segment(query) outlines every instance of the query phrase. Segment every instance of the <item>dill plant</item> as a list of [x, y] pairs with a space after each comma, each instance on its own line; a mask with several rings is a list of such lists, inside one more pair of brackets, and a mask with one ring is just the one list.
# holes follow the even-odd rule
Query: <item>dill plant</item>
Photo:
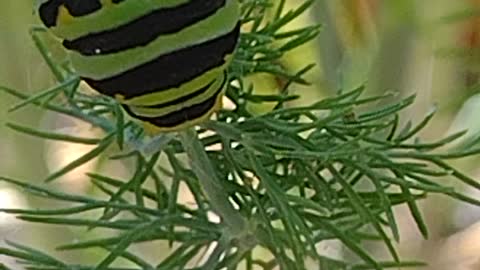
[[[45, 28], [32, 28], [32, 36], [59, 84], [30, 96], [3, 86], [2, 91], [22, 100], [13, 110], [26, 106], [33, 106], [83, 120], [104, 131], [104, 137], [91, 139], [43, 131], [12, 122], [7, 124], [12, 130], [45, 139], [94, 145], [92, 150], [44, 179], [50, 182], [100, 155], [133, 162], [130, 179], [116, 179], [101, 173], [88, 173], [85, 177], [107, 196], [76, 195], [6, 177], [0, 180], [19, 187], [32, 195], [58, 202], [62, 206], [54, 209], [0, 209], [28, 222], [86, 228], [91, 235], [96, 230], [109, 230], [111, 234], [77, 242], [59, 244], [58, 249], [84, 251], [91, 249], [103, 249], [105, 254], [94, 264], [67, 263], [41, 250], [10, 241], [8, 247], [0, 249], [0, 254], [15, 258], [27, 269], [36, 270], [99, 269], [278, 269], [308, 269], [307, 261], [317, 269], [381, 269], [423, 265], [418, 262], [401, 260], [393, 244], [401, 239], [392, 208], [398, 205], [407, 205], [420, 232], [427, 238], [428, 232], [417, 203], [431, 193], [438, 193], [479, 206], [480, 202], [438, 182], [449, 177], [479, 189], [480, 183], [452, 167], [446, 161], [476, 154], [480, 149], [454, 150], [440, 153], [437, 149], [459, 138], [463, 132], [432, 142], [413, 140], [434, 115], [430, 114], [417, 124], [400, 125], [398, 114], [415, 100], [413, 96], [383, 107], [358, 110], [362, 106], [372, 105], [391, 95], [364, 97], [362, 88], [346, 91], [305, 106], [289, 107], [289, 102], [299, 97], [288, 92], [291, 84], [306, 84], [302, 76], [314, 66], [308, 63], [300, 70], [291, 73], [282, 67], [280, 60], [285, 53], [311, 40], [318, 34], [320, 27], [313, 25], [293, 30], [284, 30], [286, 25], [308, 10], [314, 1], [305, 1], [293, 10], [286, 10], [285, 0], [274, 4], [267, 0], [242, 0], [242, 6], [245, 29], [229, 74], [232, 82], [228, 85], [227, 96], [236, 105], [234, 110], [220, 110], [216, 121], [208, 121], [199, 128], [172, 134], [162, 134], [154, 138], [146, 136], [141, 127], [124, 116], [118, 104], [112, 98], [95, 96], [78, 91], [79, 79], [67, 66], [52, 59], [44, 42]], [[269, 95], [255, 94], [255, 85], [246, 84], [242, 78], [256, 73], [269, 73], [283, 82], [279, 90]], [[149, 261], [128, 249], [135, 244], [158, 241], [170, 244], [169, 254], [159, 261]], [[329, 257], [319, 251], [318, 244], [333, 238], [358, 257], [355, 261]], [[382, 242], [391, 255], [391, 261], [378, 261], [362, 244], [366, 239]], [[180, 184], [185, 184], [194, 197], [196, 207], [178, 203]], [[246, 107], [250, 104], [262, 104], [268, 102], [277, 103], [272, 110], [262, 114], [252, 114]], [[218, 215], [219, 221], [212, 220], [211, 213]], [[166, 157], [167, 163], [158, 162], [161, 156]], [[116, 147], [113, 157], [109, 149]], [[1, 265], [0, 269], [11, 269], [5, 265]]]

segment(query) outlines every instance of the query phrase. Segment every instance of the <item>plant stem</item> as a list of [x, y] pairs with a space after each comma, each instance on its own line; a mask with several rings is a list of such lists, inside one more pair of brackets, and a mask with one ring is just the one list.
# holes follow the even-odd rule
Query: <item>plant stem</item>
[[209, 158], [202, 144], [199, 140], [196, 131], [192, 128], [180, 133], [181, 142], [187, 155], [189, 158], [191, 167], [204, 191], [206, 196], [215, 212], [220, 216], [226, 225], [231, 237], [233, 238], [240, 237], [246, 234], [248, 230], [247, 222], [243, 216], [233, 207], [229, 200], [229, 195], [223, 187]]

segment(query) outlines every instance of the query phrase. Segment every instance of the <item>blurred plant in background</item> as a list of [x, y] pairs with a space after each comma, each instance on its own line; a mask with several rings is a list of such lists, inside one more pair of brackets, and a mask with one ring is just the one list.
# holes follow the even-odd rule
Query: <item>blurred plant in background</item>
[[[480, 25], [478, 20], [480, 1], [472, 0], [393, 0], [389, 1], [369, 0], [317, 0], [309, 12], [288, 25], [293, 30], [320, 22], [322, 31], [316, 40], [289, 51], [280, 59], [274, 59], [291, 75], [312, 62], [319, 63], [302, 77], [312, 85], [292, 84], [274, 72], [252, 73], [243, 80], [246, 85], [253, 82], [257, 95], [272, 95], [271, 89], [283, 89], [287, 84], [290, 94], [300, 95], [299, 99], [289, 103], [287, 107], [301, 106], [306, 109], [315, 100], [331, 97], [339, 91], [353, 94], [342, 98], [324, 101], [322, 109], [336, 111], [330, 104], [351, 103], [354, 113], [350, 122], [340, 119], [341, 124], [353, 129], [358, 115], [382, 118], [369, 112], [407, 98], [399, 107], [388, 107], [392, 116], [399, 112], [399, 127], [417, 125], [407, 122], [419, 123], [435, 109], [436, 115], [427, 127], [414, 134], [424, 139], [436, 140], [469, 128], [467, 133], [459, 143], [439, 150], [456, 149], [460, 152], [478, 148], [480, 124], [476, 116], [480, 114], [478, 45], [480, 38]], [[402, 240], [398, 246], [400, 257], [422, 259], [430, 263], [432, 269], [480, 269], [480, 255], [479, 208], [433, 195], [420, 203], [425, 218], [414, 221], [407, 206], [395, 207], [396, 225], [392, 221], [389, 210], [375, 208], [384, 205], [369, 205], [372, 211], [386, 211], [386, 220], [379, 220], [392, 228], [394, 238], [398, 231]], [[24, 95], [32, 95], [56, 83], [29, 36], [29, 27], [36, 21], [32, 13], [32, 3], [25, 1], [1, 1], [0, 7], [0, 84], [13, 89], [22, 89]], [[96, 147], [97, 140], [81, 146], [20, 135], [2, 125], [2, 137], [0, 141], [0, 174], [17, 179], [32, 179], [32, 184], [41, 185], [40, 181]], [[129, 159], [112, 161], [106, 158], [117, 151], [109, 148], [107, 153], [65, 174], [52, 185], [64, 194], [71, 193], [108, 198], [109, 188], [122, 187], [115, 179], [128, 179], [137, 163]], [[74, 241], [72, 245], [93, 238], [113, 236], [104, 231], [87, 234], [81, 229], [64, 226], [37, 226], [23, 223], [3, 214], [0, 217], [0, 236], [47, 250], [53, 250], [60, 243]], [[22, 126], [10, 126], [20, 131], [25, 126], [88, 138], [102, 136], [102, 130], [64, 116], [27, 106], [14, 114], [7, 115], [8, 107], [18, 101], [3, 93], [0, 99], [3, 108], [0, 112], [1, 122], [22, 123]], [[10, 185], [0, 181], [0, 208], [57, 208], [58, 203], [19, 192]], [[321, 254], [335, 259], [324, 269], [333, 269], [342, 265], [341, 261], [357, 261], [336, 241], [321, 241]], [[178, 203], [198, 207], [196, 194], [187, 180], [175, 186], [179, 193]], [[81, 253], [53, 253], [68, 261], [96, 261], [104, 259], [105, 253], [94, 250]], [[478, 157], [473, 157], [452, 163], [479, 180]], [[473, 188], [461, 186], [446, 175], [435, 172], [442, 184], [455, 187], [474, 198], [479, 198], [479, 192]], [[151, 243], [135, 246], [134, 252], [141, 252], [147, 261], [158, 260], [158, 245], [153, 250]], [[357, 127], [357, 132], [364, 131], [367, 135], [346, 133], [347, 142], [358, 140], [363, 148], [376, 142], [368, 141], [368, 127]], [[276, 106], [276, 101], [259, 104], [255, 102], [248, 103], [247, 110], [258, 114], [268, 112]], [[366, 252], [387, 260], [384, 244], [371, 244]], [[215, 130], [230, 140], [245, 142], [235, 136], [234, 130], [218, 129], [226, 127], [212, 125]], [[423, 240], [416, 227], [422, 232], [423, 221], [430, 230], [429, 240]], [[172, 153], [160, 157], [159, 164], [176, 163]], [[392, 205], [406, 203], [402, 196], [389, 193]], [[329, 174], [322, 176], [335, 178], [335, 173], [351, 175], [334, 167], [327, 167]], [[52, 52], [58, 60], [66, 56], [51, 41]], [[305, 1], [288, 0], [286, 10], [297, 7]], [[386, 97], [360, 105], [363, 98], [373, 96]], [[354, 236], [363, 239], [382, 237], [381, 233]], [[99, 169], [111, 178], [107, 179], [95, 174], [83, 175]], [[268, 19], [276, 17], [275, 8], [270, 8], [265, 15]], [[411, 101], [408, 97], [415, 92], [417, 96], [415, 104], [405, 108]], [[346, 146], [331, 141], [332, 152]], [[360, 99], [354, 90], [364, 85], [365, 89]], [[459, 198], [458, 194], [440, 189], [436, 191]], [[127, 258], [140, 264], [143, 262], [127, 254]], [[328, 138], [318, 132], [319, 143]], [[192, 172], [178, 167], [178, 171], [187, 175]], [[0, 257], [0, 263], [11, 263], [6, 257]], [[326, 123], [338, 129], [339, 122]], [[32, 186], [22, 185], [28, 191], [32, 191]], [[361, 270], [372, 266], [357, 265]], [[396, 91], [399, 95], [387, 95]], [[256, 168], [257, 175], [263, 170]]]

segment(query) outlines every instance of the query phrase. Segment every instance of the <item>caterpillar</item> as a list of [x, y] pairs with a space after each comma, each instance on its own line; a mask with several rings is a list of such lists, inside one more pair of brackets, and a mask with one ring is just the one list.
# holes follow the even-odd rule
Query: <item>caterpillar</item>
[[159, 132], [176, 131], [196, 125], [208, 119], [221, 105], [221, 101], [227, 80], [226, 70], [233, 57], [240, 33], [239, 7], [238, 0], [39, 0], [38, 11], [40, 19], [50, 32], [61, 40], [63, 47], [68, 51], [72, 66], [81, 79], [99, 93], [113, 97], [118, 100], [129, 115], [143, 122], [145, 126]]

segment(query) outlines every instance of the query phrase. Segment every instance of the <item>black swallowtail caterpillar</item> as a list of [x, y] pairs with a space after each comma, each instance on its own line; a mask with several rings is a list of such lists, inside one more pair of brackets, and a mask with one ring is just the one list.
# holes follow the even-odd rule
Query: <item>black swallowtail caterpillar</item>
[[225, 71], [232, 57], [238, 40], [240, 28], [238, 0], [40, 0], [38, 12], [43, 23], [56, 36], [62, 40], [62, 44], [69, 52], [73, 68], [86, 83], [102, 94], [114, 97], [119, 100], [127, 113], [159, 131], [173, 131], [195, 125], [209, 118], [220, 105], [227, 78]]

